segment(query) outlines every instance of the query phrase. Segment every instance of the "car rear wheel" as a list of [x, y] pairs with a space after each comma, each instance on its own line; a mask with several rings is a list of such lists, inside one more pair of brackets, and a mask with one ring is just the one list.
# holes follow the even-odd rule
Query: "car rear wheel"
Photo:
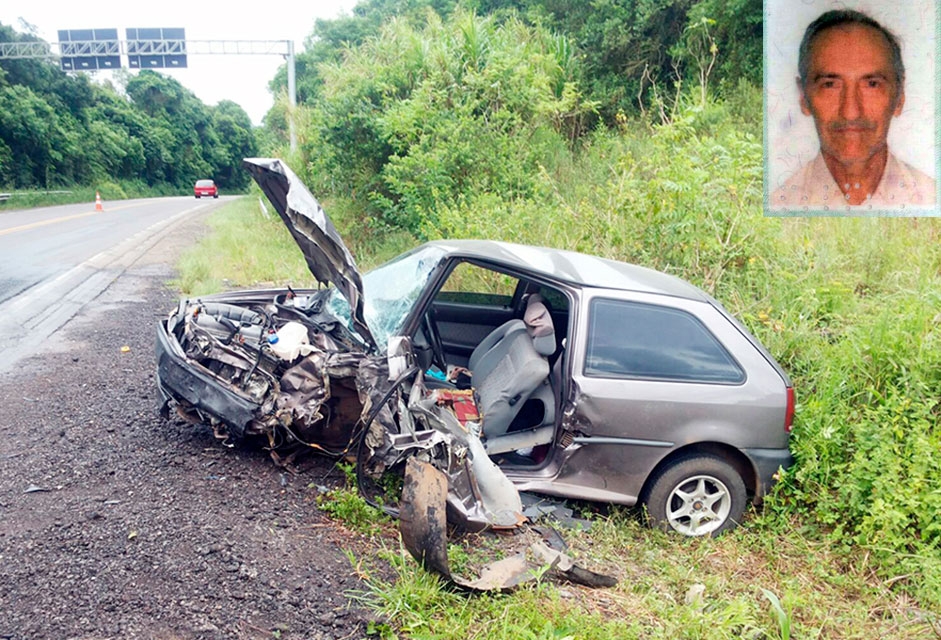
[[741, 521], [747, 497], [743, 479], [733, 467], [717, 457], [706, 455], [699, 455], [679, 459], [659, 472], [643, 499], [651, 525], [665, 530], [674, 530], [684, 535], [693, 536], [717, 535], [736, 526]]

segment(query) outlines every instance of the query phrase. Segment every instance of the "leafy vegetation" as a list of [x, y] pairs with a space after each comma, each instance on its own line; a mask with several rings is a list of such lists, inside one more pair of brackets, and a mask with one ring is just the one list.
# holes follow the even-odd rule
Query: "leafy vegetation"
[[580, 100], [570, 83], [571, 75], [563, 66], [565, 42], [515, 21], [501, 23], [459, 12], [446, 24], [431, 13], [420, 30], [403, 20], [394, 20], [357, 50], [349, 52], [341, 65], [323, 66], [326, 87], [312, 118], [317, 143], [304, 145], [311, 159], [309, 174], [319, 184], [318, 176], [327, 176], [334, 189], [364, 194], [367, 211], [375, 213], [384, 225], [422, 235], [437, 225], [436, 212], [472, 192], [495, 192], [523, 196], [533, 192], [538, 157], [566, 148], [559, 138], [576, 136], [580, 114], [592, 108]]
[[[564, 37], [566, 59], [577, 64], [577, 84], [599, 105], [599, 114], [612, 125], [618, 113], [634, 114], [656, 101], [656, 85], [669, 86], [696, 78], [700, 69], [695, 54], [698, 25], [709, 22], [707, 50], [714, 48], [719, 55], [715, 69], [723, 87], [734, 88], [741, 79], [760, 85], [762, 65], [762, 30], [763, 8], [761, 0], [638, 0], [627, 2], [608, 0], [576, 3], [559, 0], [360, 0], [351, 15], [332, 20], [317, 20], [296, 65], [299, 103], [312, 105], [321, 99], [326, 81], [320, 65], [340, 63], [349, 51], [356, 50], [393, 19], [407, 22], [415, 28], [424, 23], [429, 10], [447, 20], [455, 13], [468, 12], [489, 17], [497, 22], [518, 21]], [[282, 68], [270, 84], [276, 95], [287, 90], [286, 68]], [[270, 122], [280, 119], [280, 111], [275, 111]]]
[[[76, 186], [99, 188], [107, 182], [119, 185], [122, 192], [135, 195], [191, 189], [196, 179], [213, 177], [222, 188], [232, 191], [246, 188], [250, 178], [239, 168], [242, 157], [257, 154], [257, 144], [250, 120], [242, 108], [228, 100], [209, 108], [174, 79], [147, 69], [127, 78], [122, 92], [110, 85], [94, 84], [86, 74], [68, 75], [48, 60], [0, 60], [0, 189], [8, 191], [36, 189], [55, 190]], [[0, 23], [0, 42], [36, 40]]]

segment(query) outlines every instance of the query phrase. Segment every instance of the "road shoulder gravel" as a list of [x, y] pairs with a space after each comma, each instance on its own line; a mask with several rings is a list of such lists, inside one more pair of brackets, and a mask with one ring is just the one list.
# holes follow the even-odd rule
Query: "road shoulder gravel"
[[43, 346], [41, 352], [0, 377], [0, 638], [340, 638], [365, 636], [366, 615], [349, 604], [348, 591], [362, 588], [343, 550], [362, 551], [366, 541], [327, 519], [317, 508], [315, 485], [337, 485], [342, 476], [327, 459], [318, 461], [302, 475], [291, 475], [276, 467], [264, 451], [224, 448], [207, 429], [160, 418], [156, 412], [158, 397], [154, 377], [154, 325], [175, 303], [178, 295], [166, 286], [179, 251], [203, 230], [202, 217], [180, 223]]

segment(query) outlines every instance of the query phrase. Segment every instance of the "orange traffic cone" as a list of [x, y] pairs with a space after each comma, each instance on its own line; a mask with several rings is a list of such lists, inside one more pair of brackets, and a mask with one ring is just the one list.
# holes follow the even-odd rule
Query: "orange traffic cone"
[[103, 211], [103, 207], [101, 199], [100, 194], [97, 190], [96, 192], [95, 205], [95, 211], [99, 212]]

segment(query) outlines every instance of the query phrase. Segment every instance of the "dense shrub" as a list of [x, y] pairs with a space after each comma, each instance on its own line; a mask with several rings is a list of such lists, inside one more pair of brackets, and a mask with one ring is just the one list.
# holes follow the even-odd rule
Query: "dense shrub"
[[429, 10], [420, 26], [405, 19], [392, 20], [360, 47], [350, 50], [342, 62], [320, 67], [323, 86], [317, 107], [310, 110], [311, 129], [302, 135], [318, 145], [305, 146], [312, 182], [353, 194], [385, 225], [405, 228], [421, 237], [437, 226], [438, 210], [455, 205], [472, 193], [497, 192], [510, 197], [529, 197], [536, 190], [539, 160], [552, 153], [567, 153], [566, 142], [577, 138], [594, 106], [580, 95], [573, 81], [576, 66], [566, 39], [512, 19], [502, 23], [459, 11], [445, 21]]

